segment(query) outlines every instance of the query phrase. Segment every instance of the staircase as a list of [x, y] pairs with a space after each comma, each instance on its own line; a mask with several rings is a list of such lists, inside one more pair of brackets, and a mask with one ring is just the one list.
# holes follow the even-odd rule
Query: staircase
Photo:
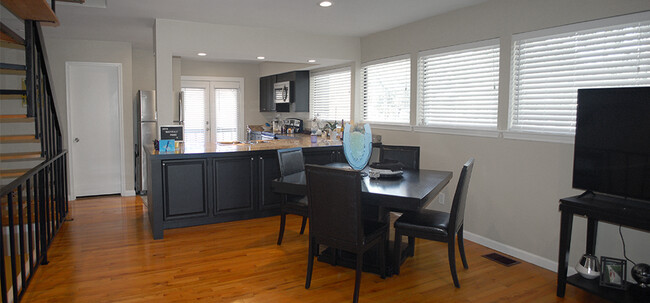
[[5, 186], [42, 162], [40, 141], [35, 133], [35, 118], [27, 116], [26, 88], [25, 90], [26, 75], [24, 39], [5, 25], [1, 26], [2, 33], [0, 47], [0, 187]]
[[56, 110], [56, 104], [52, 90], [52, 82], [40, 24], [59, 25], [53, 10], [55, 0], [0, 0], [0, 87], [0, 216], [1, 220], [0, 251], [4, 255], [0, 259], [0, 298], [2, 302], [19, 302], [38, 267], [48, 263], [47, 250], [53, 239], [64, 222], [68, 212], [67, 189], [67, 152], [63, 149], [61, 131]]

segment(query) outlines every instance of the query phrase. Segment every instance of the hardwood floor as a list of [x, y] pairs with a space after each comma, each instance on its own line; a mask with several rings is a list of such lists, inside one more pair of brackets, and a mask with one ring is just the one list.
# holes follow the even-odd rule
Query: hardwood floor
[[[178, 229], [166, 230], [164, 240], [153, 240], [146, 212], [139, 197], [114, 197], [84, 198], [71, 203], [71, 216], [75, 219], [64, 224], [49, 250], [49, 264], [38, 268], [22, 302], [180, 302], [193, 301], [216, 302], [347, 302], [352, 299], [354, 284], [354, 270], [315, 262], [311, 288], [304, 289], [307, 258], [307, 235], [299, 235], [301, 218], [289, 215], [282, 246], [276, 245], [280, 217], [266, 218]], [[464, 270], [459, 260], [458, 270], [461, 288], [454, 288], [447, 261], [446, 244], [417, 240], [415, 256], [402, 265], [400, 275], [382, 279], [378, 275], [363, 273], [360, 295], [360, 302], [605, 302], [572, 286], [568, 286], [565, 299], [555, 297], [556, 275], [552, 272], [524, 262], [508, 268], [480, 256], [492, 252], [492, 250], [466, 240], [466, 252], [470, 269]]]

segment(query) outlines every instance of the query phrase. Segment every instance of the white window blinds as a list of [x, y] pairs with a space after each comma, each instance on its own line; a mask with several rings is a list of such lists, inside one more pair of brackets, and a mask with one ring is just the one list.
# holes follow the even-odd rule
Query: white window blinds
[[351, 91], [351, 67], [325, 71], [312, 73], [311, 77], [312, 107], [312, 116], [317, 117], [323, 120], [331, 120], [338, 121], [343, 119], [350, 120]]
[[239, 117], [238, 101], [239, 89], [231, 88], [217, 88], [214, 90], [215, 96], [215, 113], [216, 117], [215, 126], [215, 137], [217, 142], [226, 141], [236, 141], [238, 132], [238, 115]]
[[419, 125], [452, 128], [497, 129], [499, 69], [499, 40], [494, 40], [487, 41], [420, 53], [419, 63], [419, 71], [418, 111]]
[[582, 88], [615, 87], [650, 85], [650, 21], [630, 23], [531, 38], [514, 37], [512, 81], [512, 96], [510, 116], [510, 129], [516, 131], [571, 135], [575, 133], [575, 124], [577, 89]]
[[390, 61], [385, 61], [377, 63], [371, 63], [363, 67], [363, 115], [364, 121], [370, 122], [391, 123], [410, 123], [410, 75], [411, 65], [410, 58], [401, 57]]
[[187, 143], [191, 143], [204, 144], [206, 140], [205, 130], [206, 126], [206, 114], [205, 110], [206, 106], [206, 88], [200, 88], [184, 87], [182, 89], [184, 101], [183, 109], [184, 115], [183, 119], [184, 131], [184, 141]]

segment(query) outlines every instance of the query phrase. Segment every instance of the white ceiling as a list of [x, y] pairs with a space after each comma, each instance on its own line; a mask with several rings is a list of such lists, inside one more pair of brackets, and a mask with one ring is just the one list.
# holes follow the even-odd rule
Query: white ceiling
[[95, 7], [98, 0], [88, 0], [86, 5], [65, 5], [59, 2], [56, 6], [56, 13], [60, 21], [60, 27], [43, 27], [47, 37], [131, 42], [135, 49], [153, 49], [153, 25], [156, 18], [219, 24], [273, 28], [280, 30], [296, 30], [317, 34], [360, 37], [439, 14], [487, 1], [488, 0], [331, 0], [335, 4], [328, 8], [321, 8], [318, 4], [319, 0], [106, 0], [106, 8]]

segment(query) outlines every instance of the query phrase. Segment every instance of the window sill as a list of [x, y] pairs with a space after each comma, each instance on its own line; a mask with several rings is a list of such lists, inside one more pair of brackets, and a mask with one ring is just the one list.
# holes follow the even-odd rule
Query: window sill
[[395, 124], [381, 123], [365, 122], [363, 123], [368, 123], [370, 124], [372, 128], [387, 130], [402, 131], [412, 131], [413, 127], [407, 124]]
[[533, 141], [546, 142], [555, 143], [574, 144], [574, 135], [547, 134], [539, 133], [524, 132], [512, 131], [503, 131], [503, 138], [508, 139], [524, 140]]
[[451, 128], [445, 128], [425, 126], [414, 126], [413, 130], [417, 132], [431, 133], [448, 134], [453, 135], [476, 136], [481, 137], [498, 138], [500, 133], [500, 132], [496, 130], [469, 129]]

